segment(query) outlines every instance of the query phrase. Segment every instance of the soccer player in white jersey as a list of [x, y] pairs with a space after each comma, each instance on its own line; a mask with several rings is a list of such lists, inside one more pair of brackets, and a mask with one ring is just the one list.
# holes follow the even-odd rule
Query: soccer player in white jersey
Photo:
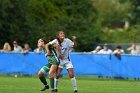
[[60, 63], [57, 70], [55, 82], [55, 92], [59, 91], [58, 90], [58, 83], [60, 75], [61, 72], [64, 67], [66, 67], [67, 70], [69, 74], [69, 76], [72, 82], [74, 90], [74, 92], [77, 92], [77, 87], [76, 80], [74, 75], [73, 66], [69, 58], [69, 50], [73, 47], [74, 43], [70, 40], [71, 39], [65, 38], [65, 35], [63, 31], [59, 31], [57, 35], [57, 39], [55, 39], [52, 41], [48, 43], [52, 45], [55, 44], [59, 44], [61, 49], [62, 59], [61, 61], [60, 59]]

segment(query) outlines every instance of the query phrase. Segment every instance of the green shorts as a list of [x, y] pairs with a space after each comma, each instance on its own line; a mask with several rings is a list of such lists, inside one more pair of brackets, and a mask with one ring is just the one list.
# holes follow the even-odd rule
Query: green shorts
[[49, 72], [50, 68], [52, 64], [55, 65], [57, 65], [58, 67], [59, 63], [55, 57], [53, 56], [49, 58], [48, 59], [48, 64], [47, 64], [41, 68], [41, 72], [42, 71], [46, 73]]

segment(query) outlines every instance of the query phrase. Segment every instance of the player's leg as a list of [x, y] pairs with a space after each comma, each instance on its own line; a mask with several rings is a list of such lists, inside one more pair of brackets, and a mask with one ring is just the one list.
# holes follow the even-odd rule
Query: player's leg
[[44, 67], [43, 66], [39, 72], [38, 71], [38, 76], [40, 80], [44, 85], [44, 88], [40, 90], [42, 91], [46, 91], [44, 90], [49, 89], [49, 86], [44, 75], [45, 73], [49, 71], [49, 67], [45, 66]]
[[77, 92], [77, 85], [76, 80], [74, 75], [73, 66], [71, 63], [72, 62], [68, 62], [66, 65], [66, 68], [69, 74], [69, 76], [72, 82], [74, 90], [74, 92]]
[[54, 83], [55, 92], [59, 91], [58, 90], [58, 86], [60, 75], [60, 74], [62, 70], [62, 68], [58, 67], [56, 73], [56, 75]]
[[57, 69], [57, 65], [53, 64], [52, 65], [49, 72], [49, 77], [51, 89], [51, 91], [54, 91], [54, 73], [55, 73]]

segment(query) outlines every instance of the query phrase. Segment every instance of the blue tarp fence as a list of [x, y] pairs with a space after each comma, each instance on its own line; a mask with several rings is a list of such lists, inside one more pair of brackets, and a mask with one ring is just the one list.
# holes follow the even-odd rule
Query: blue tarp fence
[[[70, 58], [74, 66], [74, 69], [75, 75], [94, 75], [101, 76], [120, 77], [125, 77], [136, 78], [140, 78], [140, 56], [125, 55], [117, 56], [113, 55], [95, 54], [89, 54], [75, 53], [71, 53], [70, 56]], [[45, 65], [48, 62], [47, 59], [44, 54], [37, 54], [32, 52], [27, 54], [15, 53], [0, 53], [0, 74], [6, 74], [17, 73], [33, 75], [37, 74], [41, 67]], [[66, 69], [65, 68], [62, 72], [62, 74], [68, 74]]]

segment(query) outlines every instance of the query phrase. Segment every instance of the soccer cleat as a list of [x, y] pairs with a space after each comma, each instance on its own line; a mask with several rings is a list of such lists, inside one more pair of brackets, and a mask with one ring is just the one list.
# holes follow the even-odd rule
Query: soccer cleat
[[51, 92], [55, 92], [54, 88], [53, 90], [52, 88]]
[[43, 89], [40, 90], [42, 91], [46, 91], [44, 90], [49, 89], [49, 86], [48, 85], [45, 85]]
[[54, 89], [55, 92], [59, 91], [57, 90], [59, 89]]
[[74, 90], [74, 92], [79, 92], [76, 90]]

